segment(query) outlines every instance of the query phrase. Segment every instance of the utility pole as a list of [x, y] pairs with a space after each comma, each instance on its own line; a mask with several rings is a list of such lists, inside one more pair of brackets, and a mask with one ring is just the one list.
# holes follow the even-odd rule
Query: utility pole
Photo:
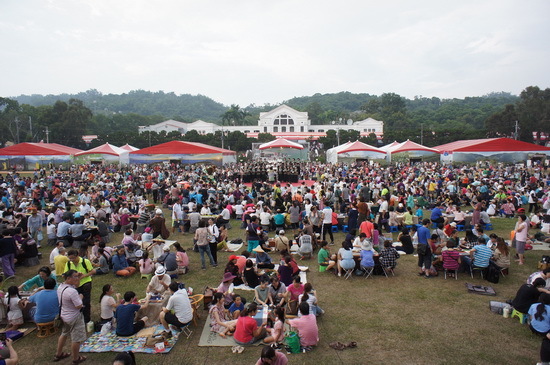
[[33, 117], [29, 116], [29, 125], [31, 138], [31, 142], [33, 142], [33, 137], [32, 122], [32, 118]]
[[519, 125], [518, 127], [518, 122], [516, 119], [515, 124], [515, 130], [514, 139], [516, 139], [517, 141], [518, 137], [518, 133]]
[[20, 144], [19, 135], [20, 126], [19, 128], [20, 122], [18, 117], [15, 118], [16, 132], [15, 140], [16, 144]]
[[423, 145], [423, 123], [421, 123], [421, 128], [420, 141], [421, 143], [419, 144]]
[[46, 143], [49, 143], [49, 130], [47, 125], [46, 128], [45, 132], [46, 136]]

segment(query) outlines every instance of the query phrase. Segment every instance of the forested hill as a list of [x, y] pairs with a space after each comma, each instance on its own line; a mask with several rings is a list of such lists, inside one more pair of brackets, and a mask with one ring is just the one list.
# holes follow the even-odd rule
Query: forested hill
[[95, 114], [105, 113], [110, 114], [114, 113], [123, 114], [137, 114], [146, 116], [157, 115], [186, 122], [193, 122], [199, 119], [211, 122], [217, 122], [221, 120], [221, 116], [228, 108], [222, 104], [217, 102], [206, 96], [185, 94], [177, 95], [173, 92], [167, 93], [162, 91], [156, 92], [137, 90], [122, 94], [103, 94], [95, 89], [75, 94], [47, 95], [23, 95], [13, 98], [21, 104], [28, 104], [33, 106], [52, 105], [59, 100], [67, 102], [71, 99], [81, 100]]

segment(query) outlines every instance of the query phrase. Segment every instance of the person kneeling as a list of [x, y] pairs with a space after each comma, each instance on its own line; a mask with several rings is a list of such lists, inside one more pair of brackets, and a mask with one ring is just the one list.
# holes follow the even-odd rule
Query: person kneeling
[[116, 334], [119, 336], [131, 336], [135, 334], [145, 327], [145, 323], [149, 318], [144, 317], [134, 323], [136, 313], [141, 309], [147, 308], [149, 304], [150, 294], [147, 294], [145, 303], [142, 305], [134, 304], [134, 302], [136, 295], [133, 291], [127, 291], [124, 295], [124, 303], [118, 306], [115, 313], [115, 317], [117, 321]]

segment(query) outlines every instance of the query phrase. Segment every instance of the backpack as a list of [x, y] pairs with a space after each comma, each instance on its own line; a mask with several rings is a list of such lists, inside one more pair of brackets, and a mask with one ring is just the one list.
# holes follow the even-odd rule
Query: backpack
[[[83, 262], [83, 266], [86, 271], [86, 273], [90, 272], [93, 268], [92, 268], [90, 263], [88, 259], [82, 258]], [[68, 263], [68, 269], [71, 270], [71, 265], [75, 266], [74, 267], [73, 269], [77, 271], [76, 267], [73, 262], [69, 260]]]
[[486, 277], [485, 277], [487, 281], [491, 282], [496, 284], [499, 283], [500, 275], [500, 271], [498, 267], [495, 266], [497, 265], [490, 264], [488, 268], [487, 267]]

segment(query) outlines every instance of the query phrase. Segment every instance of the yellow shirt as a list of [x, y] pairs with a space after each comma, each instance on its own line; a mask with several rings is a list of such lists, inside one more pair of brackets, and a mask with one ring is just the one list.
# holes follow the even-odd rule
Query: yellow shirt
[[[81, 257], [79, 257], [79, 261], [78, 265], [75, 266], [69, 259], [66, 264], [63, 273], [67, 272], [70, 269], [76, 270], [78, 272], [83, 274], [87, 274], [89, 271], [93, 270], [93, 267], [91, 263], [88, 259], [84, 259]], [[92, 281], [92, 277], [90, 276], [86, 276], [88, 277], [85, 277], [80, 280], [79, 287], [87, 283]], [[83, 266], [83, 261], [86, 261], [85, 266]]]
[[57, 276], [57, 277], [61, 277], [61, 276], [65, 271], [65, 267], [67, 263], [69, 260], [67, 256], [63, 255], [58, 255], [54, 257], [55, 272]]

